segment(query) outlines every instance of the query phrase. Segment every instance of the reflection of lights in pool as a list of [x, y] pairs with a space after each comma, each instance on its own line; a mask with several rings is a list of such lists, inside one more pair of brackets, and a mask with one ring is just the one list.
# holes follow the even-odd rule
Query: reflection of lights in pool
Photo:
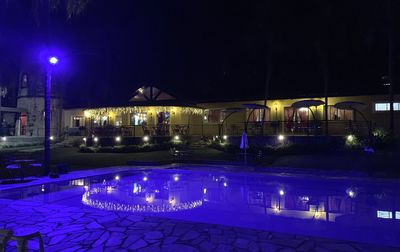
[[120, 180], [120, 178], [117, 174], [117, 176], [115, 176], [115, 180]]
[[283, 190], [280, 190], [279, 193], [279, 195], [283, 196], [285, 193]]
[[104, 193], [105, 188], [94, 188], [89, 191], [85, 192], [82, 197], [82, 203], [91, 207], [106, 210], [113, 211], [136, 212], [173, 212], [193, 209], [202, 206], [202, 200], [197, 200], [171, 205], [168, 201], [168, 204], [153, 205], [149, 204], [139, 204], [117, 203], [111, 202], [104, 200], [99, 200], [91, 199], [92, 196], [100, 193]]
[[143, 177], [143, 181], [147, 181], [149, 179], [146, 177], [147, 176]]
[[113, 191], [113, 187], [111, 186], [107, 186], [106, 191], [107, 189], [107, 193], [111, 193]]
[[152, 203], [154, 200], [154, 195], [149, 195], [151, 194], [147, 195], [146, 194], [145, 201], [148, 203]]
[[178, 181], [179, 179], [179, 177], [178, 176], [174, 176], [174, 181]]

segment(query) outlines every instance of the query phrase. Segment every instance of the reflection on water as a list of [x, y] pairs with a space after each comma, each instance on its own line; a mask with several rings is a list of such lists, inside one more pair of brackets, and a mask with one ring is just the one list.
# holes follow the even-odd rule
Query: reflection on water
[[82, 202], [87, 205], [98, 208], [109, 210], [140, 212], [164, 212], [189, 210], [200, 207], [207, 207], [215, 209], [224, 209], [232, 207], [231, 211], [273, 215], [302, 219], [309, 219], [332, 222], [347, 218], [368, 221], [380, 219], [400, 219], [400, 201], [396, 191], [397, 185], [383, 187], [379, 184], [364, 184], [357, 182], [358, 186], [346, 185], [346, 181], [334, 180], [313, 180], [303, 181], [299, 179], [281, 178], [251, 175], [217, 174], [186, 172], [155, 171], [149, 173], [114, 177], [101, 183], [95, 183], [88, 187], [90, 181], [82, 179], [70, 181], [71, 186], [83, 186], [86, 190], [82, 197]]
[[400, 246], [400, 183], [359, 180], [269, 176], [251, 173], [198, 172], [186, 170], [155, 170], [145, 172], [139, 171], [47, 184], [12, 190], [0, 191], [0, 198], [36, 200], [46, 203], [52, 203], [94, 208], [113, 211], [139, 212], [162, 217], [243, 227], [299, 234], [329, 237], [331, 238], [396, 246]]

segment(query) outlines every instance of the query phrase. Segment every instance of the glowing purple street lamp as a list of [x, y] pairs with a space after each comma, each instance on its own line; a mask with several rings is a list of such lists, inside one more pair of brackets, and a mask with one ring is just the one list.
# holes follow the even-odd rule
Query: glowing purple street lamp
[[45, 151], [44, 149], [45, 154], [45, 158], [44, 162], [45, 168], [45, 175], [49, 175], [50, 178], [58, 178], [59, 176], [56, 170], [53, 170], [51, 164], [51, 152], [50, 147], [51, 137], [50, 133], [51, 121], [51, 87], [52, 71], [55, 66], [58, 62], [59, 61], [57, 57], [53, 56], [48, 58], [47, 71], [47, 76], [45, 90], [45, 147]]

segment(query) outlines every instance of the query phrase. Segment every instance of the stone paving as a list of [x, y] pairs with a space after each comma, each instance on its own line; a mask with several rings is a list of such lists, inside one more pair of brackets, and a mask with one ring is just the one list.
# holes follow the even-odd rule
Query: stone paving
[[[367, 244], [362, 244], [301, 236], [208, 224], [187, 222], [122, 212], [110, 212], [84, 207], [74, 207], [25, 201], [0, 200], [0, 229], [12, 229], [17, 235], [37, 231], [42, 233], [45, 245], [45, 251], [180, 251], [184, 252], [195, 251], [340, 251], [400, 251], [400, 248], [381, 247]], [[38, 241], [33, 241], [29, 243], [30, 251], [38, 251]], [[8, 251], [16, 251], [15, 244], [9, 243]]]

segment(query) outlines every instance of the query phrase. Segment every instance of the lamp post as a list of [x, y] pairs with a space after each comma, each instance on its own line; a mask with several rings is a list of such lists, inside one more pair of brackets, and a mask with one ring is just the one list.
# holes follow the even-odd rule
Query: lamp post
[[45, 147], [44, 151], [45, 157], [44, 163], [45, 167], [45, 175], [49, 175], [50, 178], [58, 178], [59, 176], [57, 172], [58, 171], [53, 170], [51, 166], [51, 155], [50, 144], [51, 140], [50, 138], [51, 116], [51, 86], [52, 72], [53, 68], [58, 62], [58, 58], [54, 56], [48, 58], [47, 72], [47, 76], [45, 90], [45, 143], [44, 141]]

